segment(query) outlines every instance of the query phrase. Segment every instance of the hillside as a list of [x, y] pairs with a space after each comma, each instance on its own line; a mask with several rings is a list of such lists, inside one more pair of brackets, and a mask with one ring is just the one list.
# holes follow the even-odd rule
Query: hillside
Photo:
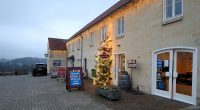
[[44, 58], [29, 57], [26, 57], [22, 58], [18, 58], [11, 60], [2, 58], [1, 60], [0, 58], [0, 72], [21, 72], [25, 73], [33, 71], [32, 70], [32, 68], [33, 64], [38, 63], [46, 63], [46, 59]]

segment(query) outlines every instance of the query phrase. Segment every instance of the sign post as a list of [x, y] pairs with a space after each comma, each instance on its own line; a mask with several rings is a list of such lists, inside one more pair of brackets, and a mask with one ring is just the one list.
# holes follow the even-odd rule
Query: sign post
[[131, 84], [132, 82], [132, 72], [133, 68], [136, 68], [136, 60], [130, 59], [132, 60], [128, 60], [127, 62], [128, 64], [128, 68], [132, 69], [131, 70]]
[[80, 67], [69, 67], [71, 68], [67, 68], [66, 77], [66, 91], [67, 89], [70, 93], [71, 91], [71, 89], [74, 88], [78, 88], [78, 89], [83, 91], [84, 89], [83, 75], [82, 68]]

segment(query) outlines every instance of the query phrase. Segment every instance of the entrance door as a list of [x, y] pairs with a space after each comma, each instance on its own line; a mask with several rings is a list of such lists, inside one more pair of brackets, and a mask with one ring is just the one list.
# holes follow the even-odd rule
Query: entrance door
[[155, 81], [154, 80], [155, 89], [154, 94], [165, 97], [170, 98], [171, 98], [172, 92], [171, 94], [172, 88], [172, 63], [173, 51], [171, 50], [167, 50], [165, 51], [159, 52], [155, 54], [155, 60], [156, 58], [154, 65], [155, 63], [154, 68], [154, 79]]
[[196, 86], [195, 81], [196, 83], [194, 76], [195, 71], [194, 70], [195, 66], [194, 61], [195, 56], [194, 55], [194, 51], [190, 50], [175, 50], [174, 53], [174, 64], [173, 81], [173, 94], [174, 92], [173, 99], [174, 99], [182, 101], [193, 104], [195, 100], [194, 101], [195, 97], [194, 98], [195, 91], [194, 86]]
[[196, 104], [196, 90], [197, 70], [197, 54], [195, 49], [167, 49], [169, 50], [165, 50], [154, 53], [153, 76], [153, 89], [154, 87], [153, 92], [156, 96], [157, 95], [185, 102], [192, 104]]
[[126, 56], [125, 58], [125, 53], [121, 54], [115, 54], [115, 75], [114, 76], [115, 80], [115, 84], [118, 85], [118, 78], [120, 77], [120, 73], [121, 71], [125, 71], [125, 67], [126, 61], [125, 60]]

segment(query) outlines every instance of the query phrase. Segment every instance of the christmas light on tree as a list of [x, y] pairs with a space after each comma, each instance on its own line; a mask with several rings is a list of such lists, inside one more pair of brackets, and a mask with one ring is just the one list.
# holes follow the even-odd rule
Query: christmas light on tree
[[101, 46], [98, 50], [98, 54], [95, 59], [97, 63], [96, 66], [96, 78], [93, 79], [93, 84], [98, 87], [106, 86], [110, 86], [112, 82], [111, 74], [112, 74], [110, 70], [112, 63], [112, 57], [111, 59], [112, 52], [111, 41], [108, 36], [107, 38], [104, 42], [103, 41]]

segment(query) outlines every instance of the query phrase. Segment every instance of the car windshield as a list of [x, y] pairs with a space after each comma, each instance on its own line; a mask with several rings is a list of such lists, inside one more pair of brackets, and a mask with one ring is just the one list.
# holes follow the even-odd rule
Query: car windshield
[[46, 65], [44, 64], [37, 64], [33, 67], [36, 68], [46, 68]]

